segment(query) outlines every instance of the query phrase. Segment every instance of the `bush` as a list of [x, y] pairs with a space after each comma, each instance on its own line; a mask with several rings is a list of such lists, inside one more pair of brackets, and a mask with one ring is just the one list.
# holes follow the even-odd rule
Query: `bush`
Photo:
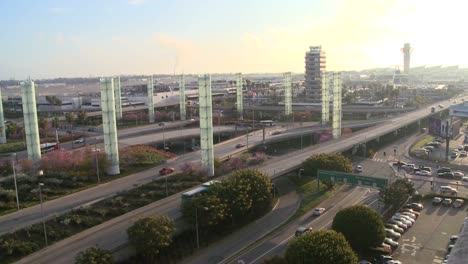
[[75, 261], [76, 264], [110, 264], [114, 263], [114, 260], [112, 255], [110, 251], [108, 250], [102, 249], [98, 247], [91, 247], [82, 252], [79, 253], [76, 258]]
[[352, 172], [352, 165], [351, 161], [347, 158], [340, 154], [328, 154], [322, 153], [320, 154], [312, 156], [305, 161], [304, 161], [302, 165], [304, 168], [304, 175], [309, 176], [317, 176], [318, 170], [324, 170], [344, 172]]

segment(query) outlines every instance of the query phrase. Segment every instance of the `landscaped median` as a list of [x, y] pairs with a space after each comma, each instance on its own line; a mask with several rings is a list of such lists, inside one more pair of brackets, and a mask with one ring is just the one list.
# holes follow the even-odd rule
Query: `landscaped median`
[[[107, 161], [104, 152], [97, 152], [90, 147], [71, 151], [65, 150], [61, 150], [48, 153], [43, 156], [40, 162], [40, 168], [45, 174], [41, 176], [34, 176], [37, 171], [29, 160], [20, 160], [16, 165], [18, 195], [21, 209], [40, 203], [38, 182], [44, 183], [42, 190], [42, 200], [50, 200], [67, 195], [71, 193], [95, 186], [98, 182], [97, 167], [99, 172], [99, 179], [101, 183], [111, 181], [163, 163], [168, 157], [165, 153], [148, 146], [130, 146], [120, 151], [120, 162], [121, 174], [116, 176], [110, 176], [104, 173]], [[15, 192], [15, 187], [13, 177], [0, 182], [0, 216], [15, 211], [17, 207]]]

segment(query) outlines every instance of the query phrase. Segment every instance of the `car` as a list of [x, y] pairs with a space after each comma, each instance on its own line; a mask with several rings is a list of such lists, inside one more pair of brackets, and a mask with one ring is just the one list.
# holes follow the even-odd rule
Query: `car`
[[464, 150], [464, 146], [462, 145], [460, 145], [456, 148], [460, 151]]
[[402, 215], [405, 215], [411, 217], [411, 218], [416, 220], [418, 216], [415, 215], [415, 214], [408, 212], [401, 212]]
[[398, 220], [399, 221], [406, 225], [407, 225], [408, 228], [413, 226], [413, 223], [406, 218], [402, 216], [396, 217], [397, 216], [392, 216], [392, 219]]
[[391, 246], [393, 250], [397, 248], [399, 246], [398, 242], [395, 241], [390, 238], [386, 237], [384, 240], [384, 243]]
[[315, 216], [319, 216], [327, 209], [323, 208], [315, 208], [313, 212], [313, 215]]
[[298, 227], [295, 233], [296, 238], [297, 237], [300, 236], [305, 233], [313, 230], [312, 229], [311, 227], [307, 227], [301, 226], [299, 227]]
[[408, 228], [408, 226], [402, 222], [398, 220], [394, 219], [389, 219], [387, 222], [387, 223], [394, 224], [403, 229], [406, 231]]
[[430, 152], [434, 151], [435, 147], [433, 146], [425, 146], [422, 148]]
[[447, 141], [445, 139], [441, 137], [438, 137], [433, 141], [441, 143], [445, 143]]
[[165, 126], [167, 124], [165, 122], [161, 122], [157, 125], [160, 126]]
[[80, 138], [78, 139], [77, 139], [73, 142], [76, 144], [84, 143], [85, 139], [84, 138]]
[[450, 155], [450, 157], [454, 159], [458, 157], [459, 153], [456, 151], [452, 151]]
[[461, 180], [467, 182], [468, 182], [468, 177], [465, 176], [464, 178], [463, 176]]
[[451, 168], [446, 167], [442, 167], [438, 169], [437, 172], [437, 173], [452, 172]]
[[392, 164], [395, 166], [402, 166], [408, 164], [405, 162], [401, 161], [397, 161]]
[[357, 263], [360, 264], [372, 264], [372, 263], [366, 260], [361, 260]]
[[452, 172], [454, 176], [455, 179], [462, 179], [464, 177], [464, 173], [460, 171], [456, 171]]
[[428, 143], [427, 142], [426, 146], [432, 146], [436, 148], [440, 146], [441, 146], [442, 143], [437, 141], [433, 141]]
[[355, 170], [357, 172], [362, 172], [363, 170], [362, 166], [360, 165], [356, 165]]
[[396, 216], [398, 218], [402, 218], [406, 220], [412, 222], [410, 223], [414, 224], [416, 220], [410, 216], [404, 214], [398, 213], [397, 213], [393, 216]]
[[411, 203], [407, 204], [403, 207], [408, 208], [410, 208], [418, 212], [419, 212], [424, 209], [424, 206], [420, 203]]
[[399, 211], [401, 212], [408, 212], [413, 214], [417, 216], [415, 217], [419, 217], [420, 216], [420, 212], [418, 212], [410, 208], [404, 208]]
[[444, 108], [444, 105], [440, 104], [437, 106], [440, 108]]
[[384, 263], [386, 264], [402, 264], [402, 262], [398, 260], [390, 260], [386, 262]]
[[462, 199], [456, 199], [453, 203], [453, 205], [451, 205], [455, 208], [459, 208], [463, 206], [464, 202], [464, 200]]
[[440, 186], [439, 193], [444, 194], [448, 194], [456, 196], [458, 192], [455, 188], [448, 186]]
[[421, 176], [430, 176], [432, 175], [431, 172], [424, 170], [419, 170], [418, 172], [417, 170], [415, 174]]
[[450, 242], [451, 242], [455, 243], [458, 239], [458, 235], [452, 235], [450, 238]]
[[405, 230], [404, 229], [399, 227], [396, 224], [386, 223], [383, 225], [387, 228], [394, 230], [396, 232], [400, 233], [400, 234], [404, 233]]
[[401, 168], [407, 171], [414, 171], [415, 167], [416, 168], [415, 164], [405, 164], [407, 165], [403, 165]]
[[442, 205], [446, 206], [450, 206], [452, 203], [452, 199], [448, 198], [446, 198], [442, 201]]
[[433, 206], [434, 205], [438, 205], [441, 204], [443, 199], [440, 197], [434, 197], [432, 201]]
[[375, 262], [381, 264], [385, 264], [389, 261], [393, 260], [393, 257], [389, 255], [382, 255], [377, 258], [377, 262]]
[[162, 175], [166, 175], [172, 173], [174, 170], [174, 168], [169, 167], [165, 167], [159, 171], [159, 174]]
[[282, 133], [281, 131], [275, 131], [271, 134], [274, 135], [278, 135]]
[[437, 176], [441, 178], [445, 178], [452, 179], [454, 178], [454, 174], [451, 172], [445, 172], [443, 173], [438, 173]]
[[466, 157], [467, 155], [467, 151], [464, 150], [460, 152], [460, 157]]
[[192, 118], [187, 121], [193, 122], [197, 121], [196, 120]]
[[245, 147], [245, 144], [241, 143], [238, 144], [234, 147], [239, 148]]
[[[465, 145], [464, 147], [464, 151], [468, 151], [468, 145]], [[467, 139], [467, 135], [465, 135], [465, 142], [465, 144], [467, 140], [466, 139]]]

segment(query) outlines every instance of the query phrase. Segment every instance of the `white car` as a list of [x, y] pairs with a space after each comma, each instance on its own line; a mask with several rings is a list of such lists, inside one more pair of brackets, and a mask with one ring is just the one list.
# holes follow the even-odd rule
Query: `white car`
[[363, 170], [362, 166], [361, 165], [357, 165], [355, 168], [355, 171], [358, 172], [362, 172]]
[[80, 138], [78, 139], [77, 139], [73, 142], [76, 144], [83, 143], [84, 142], [84, 138]]
[[319, 216], [327, 209], [323, 208], [315, 208], [313, 212], [313, 215], [315, 216]]
[[429, 176], [433, 175], [428, 171], [424, 170], [420, 170], [418, 171], [414, 174], [421, 176]]
[[454, 171], [453, 174], [455, 178], [463, 178], [465, 176], [463, 172], [459, 171]]
[[460, 151], [464, 149], [464, 146], [463, 145], [459, 145], [457, 149]]
[[468, 177], [465, 176], [464, 178], [463, 176], [461, 180], [467, 182], [468, 182]]

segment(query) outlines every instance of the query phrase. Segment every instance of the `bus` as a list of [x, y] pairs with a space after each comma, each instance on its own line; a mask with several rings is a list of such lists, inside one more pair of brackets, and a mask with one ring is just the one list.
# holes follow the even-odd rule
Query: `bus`
[[201, 186], [189, 191], [182, 194], [182, 201], [187, 200], [202, 193], [208, 189], [208, 187], [202, 186]]
[[260, 123], [264, 125], [274, 126], [276, 125], [274, 121], [272, 120], [261, 120]]
[[56, 150], [59, 148], [59, 144], [55, 143], [43, 143], [45, 144], [40, 144], [41, 154]]
[[213, 180], [204, 183], [200, 186], [194, 189], [189, 191], [182, 194], [182, 199], [183, 201], [199, 195], [204, 192], [210, 187], [214, 184], [217, 184], [221, 182], [217, 180]]

